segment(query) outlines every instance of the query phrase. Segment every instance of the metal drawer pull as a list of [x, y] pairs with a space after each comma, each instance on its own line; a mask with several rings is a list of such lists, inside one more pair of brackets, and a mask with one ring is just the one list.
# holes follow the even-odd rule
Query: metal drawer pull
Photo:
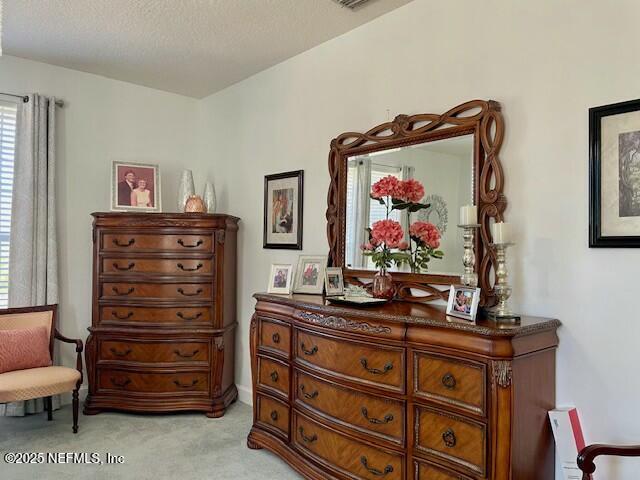
[[133, 262], [128, 264], [128, 266], [124, 267], [120, 266], [116, 261], [115, 263], [114, 261], [113, 266], [116, 270], [123, 271], [128, 271], [132, 269], [135, 265], [135, 263]]
[[303, 394], [304, 397], [308, 399], [315, 399], [319, 394], [319, 392], [317, 390], [311, 393], [306, 393], [305, 391], [305, 387], [304, 385], [300, 385], [300, 389]]
[[314, 347], [310, 350], [307, 350], [304, 343], [301, 343], [301, 349], [304, 354], [309, 356], [313, 355], [318, 352], [318, 347], [316, 346], [312, 346]]
[[182, 288], [178, 288], [177, 292], [181, 294], [184, 296], [196, 296], [202, 293], [203, 291], [203, 289], [199, 288], [196, 292], [190, 293], [186, 293]]
[[178, 263], [177, 266], [181, 270], [189, 272], [196, 271], [203, 267], [203, 265], [204, 264], [200, 263], [195, 267], [192, 268], [186, 267], [181, 263]]
[[126, 292], [120, 292], [118, 288], [119, 287], [112, 287], [112, 290], [116, 295], [123, 296], [129, 295], [134, 292], [134, 287], [130, 287]]
[[277, 411], [276, 412], [275, 410], [271, 412], [270, 417], [274, 422], [278, 420], [279, 417]]
[[360, 362], [363, 368], [372, 374], [379, 375], [385, 374], [391, 370], [392, 370], [394, 364], [390, 363], [390, 362], [384, 365], [383, 370], [368, 367], [368, 362], [366, 358], [361, 358]]
[[299, 432], [302, 439], [305, 443], [311, 443], [316, 442], [318, 438], [316, 434], [314, 434], [310, 437], [306, 436], [304, 433], [304, 429], [303, 427], [299, 427]]
[[132, 350], [130, 349], [128, 349], [123, 352], [119, 351], [118, 350], [114, 348], [110, 348], [111, 353], [119, 357], [124, 357], [130, 354]]
[[117, 381], [116, 379], [112, 377], [110, 380], [112, 384], [116, 386], [116, 387], [123, 388], [127, 386], [127, 385], [131, 383], [131, 379], [127, 378], [121, 381]]
[[198, 382], [197, 378], [196, 380], [195, 378], [191, 383], [192, 384], [184, 384], [177, 380], [174, 380], [174, 384], [179, 387], [182, 388], [190, 388], [195, 386]]
[[362, 407], [361, 412], [362, 416], [372, 424], [379, 425], [386, 424], [394, 420], [394, 416], [391, 414], [387, 414], [382, 420], [374, 418], [370, 418], [368, 415], [368, 411], [367, 411], [366, 407]]
[[270, 377], [273, 382], [277, 382], [279, 378], [278, 372], [274, 370], [274, 371], [271, 372]]
[[127, 243], [120, 243], [119, 239], [113, 239], [114, 246], [115, 245], [119, 247], [128, 247], [134, 244], [135, 243], [135, 239], [131, 238]]
[[180, 352], [180, 350], [174, 350], [174, 354], [180, 357], [185, 358], [192, 358], [199, 353], [199, 350], [195, 350], [190, 354], [188, 354]]
[[272, 339], [273, 343], [278, 344], [280, 343], [280, 336], [277, 332], [272, 335]]
[[447, 447], [452, 448], [456, 446], [457, 440], [454, 431], [451, 429], [447, 429], [442, 435], [442, 439], [444, 443]]
[[203, 244], [203, 240], [201, 239], [198, 240], [195, 244], [189, 245], [185, 244], [183, 240], [182, 239], [178, 239], [177, 243], [182, 246], [186, 248], [195, 248]]
[[181, 312], [178, 312], [176, 315], [180, 318], [187, 321], [195, 320], [202, 316], [202, 313], [200, 312], [193, 316], [187, 316]]
[[450, 373], [446, 373], [442, 378], [441, 381], [443, 386], [448, 389], [451, 390], [455, 389], [457, 382], [454, 376]]
[[119, 315], [116, 311], [112, 311], [112, 316], [120, 320], [124, 320], [128, 319], [132, 317], [134, 313], [133, 312], [129, 312], [125, 315]]
[[376, 476], [383, 477], [394, 471], [393, 466], [388, 464], [383, 471], [370, 467], [369, 467], [367, 458], [363, 455], [360, 460], [364, 468], [371, 474]]

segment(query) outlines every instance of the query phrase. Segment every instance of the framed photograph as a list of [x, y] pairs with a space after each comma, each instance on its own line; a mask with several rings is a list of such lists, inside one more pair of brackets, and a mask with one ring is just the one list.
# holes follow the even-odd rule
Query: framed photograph
[[336, 296], [344, 294], [344, 283], [342, 271], [342, 267], [327, 267], [325, 271], [325, 291], [327, 296]]
[[478, 306], [480, 299], [480, 288], [475, 288], [463, 286], [459, 286], [451, 285], [446, 313], [449, 315], [463, 318], [474, 322], [476, 317]]
[[640, 99], [626, 102], [591, 108], [589, 112], [590, 170], [590, 214], [589, 247], [640, 247]]
[[327, 263], [327, 256], [310, 256], [300, 255], [298, 262], [294, 285], [294, 293], [322, 294], [325, 278], [325, 271]]
[[268, 293], [279, 294], [290, 294], [291, 290], [293, 273], [293, 265], [289, 264], [272, 264], [271, 269], [268, 288]]
[[264, 215], [263, 248], [302, 250], [303, 191], [303, 170], [295, 171], [265, 176], [264, 183]]
[[111, 211], [138, 211], [161, 212], [160, 174], [158, 165], [113, 161], [112, 166], [111, 195]]

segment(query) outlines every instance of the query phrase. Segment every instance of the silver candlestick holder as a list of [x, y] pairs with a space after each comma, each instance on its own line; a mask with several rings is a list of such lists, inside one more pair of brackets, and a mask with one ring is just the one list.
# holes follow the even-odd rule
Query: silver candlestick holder
[[510, 243], [491, 244], [496, 252], [497, 267], [495, 273], [496, 279], [496, 283], [494, 287], [498, 300], [498, 304], [492, 308], [487, 310], [488, 317], [496, 321], [504, 321], [516, 323], [520, 320], [519, 316], [514, 314], [510, 309], [508, 301], [512, 293], [512, 289], [508, 282], [508, 272], [506, 264], [506, 254], [507, 248], [513, 246], [515, 243]]
[[476, 288], [478, 284], [478, 276], [475, 270], [475, 253], [474, 248], [475, 244], [474, 240], [475, 232], [480, 226], [480, 224], [470, 224], [468, 225], [459, 225], [457, 226], [463, 230], [464, 250], [463, 258], [464, 274], [460, 277], [462, 285]]

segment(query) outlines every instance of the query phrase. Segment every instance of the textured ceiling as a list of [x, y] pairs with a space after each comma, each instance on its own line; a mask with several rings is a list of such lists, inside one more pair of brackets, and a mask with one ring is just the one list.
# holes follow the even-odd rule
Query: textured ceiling
[[340, 7], [331, 0], [4, 0], [3, 53], [48, 63], [199, 98], [211, 94], [407, 3], [412, 0], [372, 0], [355, 11]]

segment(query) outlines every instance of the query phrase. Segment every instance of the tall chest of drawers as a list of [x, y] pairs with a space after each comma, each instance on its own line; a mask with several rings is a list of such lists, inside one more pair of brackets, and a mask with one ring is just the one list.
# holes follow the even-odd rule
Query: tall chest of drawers
[[107, 409], [147, 412], [168, 412], [184, 410], [204, 411], [210, 417], [222, 416], [227, 406], [237, 398], [234, 376], [234, 339], [236, 324], [235, 302], [236, 240], [239, 219], [226, 215], [129, 213], [94, 213], [93, 299], [92, 320], [86, 351], [89, 391], [84, 408], [85, 414], [94, 414]]
[[374, 480], [533, 480], [554, 478], [554, 448], [546, 412], [555, 405], [555, 356], [558, 320], [524, 317], [520, 326], [503, 327], [482, 320], [474, 324], [448, 317], [437, 307], [396, 302], [373, 308], [340, 308], [326, 304], [322, 297], [304, 295], [282, 296], [256, 294], [258, 302], [251, 324], [251, 349], [254, 398], [254, 423], [248, 439], [248, 447], [271, 449], [307, 479]]

